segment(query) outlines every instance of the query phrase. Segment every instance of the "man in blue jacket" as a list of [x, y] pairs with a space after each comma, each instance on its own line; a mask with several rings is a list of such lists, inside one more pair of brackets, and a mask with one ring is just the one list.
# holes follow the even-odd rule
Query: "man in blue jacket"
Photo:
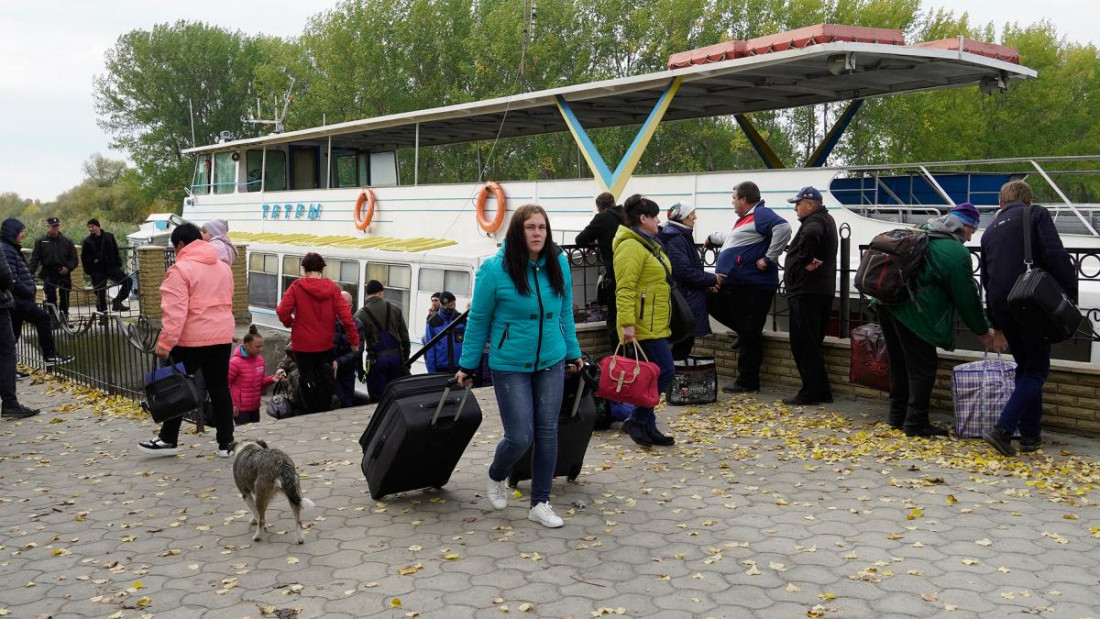
[[51, 327], [50, 316], [40, 306], [35, 303], [36, 289], [33, 277], [21, 253], [22, 245], [26, 232], [26, 226], [16, 218], [9, 218], [0, 223], [0, 245], [13, 279], [13, 306], [11, 311], [12, 329], [14, 337], [17, 341], [24, 321], [36, 325], [38, 341], [47, 367], [71, 362], [75, 357], [58, 355]]
[[1000, 211], [981, 239], [981, 281], [986, 292], [987, 312], [995, 329], [1001, 330], [1017, 364], [1015, 390], [1004, 408], [994, 429], [983, 438], [1004, 455], [1013, 456], [1017, 452], [1010, 442], [1018, 429], [1020, 436], [1020, 449], [1025, 452], [1037, 451], [1041, 445], [1042, 388], [1049, 374], [1051, 350], [1028, 326], [1016, 320], [1007, 303], [1008, 296], [1017, 278], [1025, 271], [1023, 237], [1024, 207], [1029, 205], [1033, 264], [1049, 272], [1070, 298], [1076, 303], [1078, 296], [1077, 274], [1070, 257], [1064, 248], [1049, 212], [1046, 208], [1032, 204], [1031, 186], [1021, 180], [1007, 182], [1001, 189], [999, 197]]
[[[466, 325], [462, 323], [455, 326], [438, 342], [425, 352], [425, 363], [429, 373], [439, 372], [452, 373], [458, 372]], [[446, 327], [456, 320], [459, 315], [456, 309], [456, 298], [450, 291], [442, 291], [440, 295], [440, 307], [436, 315], [428, 319], [424, 339], [425, 344], [443, 331]]]
[[6, 260], [0, 257], [0, 403], [0, 417], [7, 419], [21, 419], [36, 415], [40, 411], [21, 405], [18, 401], [16, 394], [16, 343], [12, 330], [11, 314], [14, 304], [12, 292], [14, 279]]
[[787, 221], [766, 207], [757, 185], [750, 181], [739, 183], [733, 190], [732, 201], [737, 218], [731, 230], [715, 232], [708, 237], [706, 245], [722, 247], [717, 259], [715, 272], [725, 276], [721, 289], [708, 300], [708, 310], [719, 322], [738, 333], [740, 344], [738, 359], [738, 378], [734, 384], [722, 388], [725, 393], [759, 392], [759, 371], [763, 358], [763, 329], [779, 284], [778, 273], [778, 260], [791, 236], [791, 226]]

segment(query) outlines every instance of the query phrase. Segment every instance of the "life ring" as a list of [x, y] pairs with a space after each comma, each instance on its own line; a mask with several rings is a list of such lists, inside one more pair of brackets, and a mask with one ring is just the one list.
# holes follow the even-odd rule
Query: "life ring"
[[[487, 181], [478, 194], [476, 205], [476, 215], [479, 227], [487, 233], [492, 233], [499, 229], [503, 223], [507, 207], [507, 202], [505, 194], [499, 183], [492, 181]], [[495, 216], [491, 221], [487, 219], [485, 212], [485, 207], [490, 191], [493, 195], [497, 203], [497, 207]]]
[[[358, 198], [354, 208], [354, 219], [355, 225], [358, 230], [365, 231], [370, 225], [374, 215], [376, 203], [375, 195], [371, 188], [365, 187]], [[367, 206], [367, 212], [364, 218], [362, 212], [365, 203]]]

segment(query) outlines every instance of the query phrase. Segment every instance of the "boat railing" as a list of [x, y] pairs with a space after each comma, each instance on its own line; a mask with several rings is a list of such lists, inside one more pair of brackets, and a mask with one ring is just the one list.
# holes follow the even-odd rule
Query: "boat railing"
[[868, 216], [879, 214], [941, 211], [963, 201], [970, 201], [979, 207], [996, 207], [1000, 183], [1005, 180], [1030, 178], [1036, 201], [1051, 209], [1055, 214], [1070, 213], [1085, 234], [1098, 237], [1095, 196], [1100, 194], [1100, 181], [1088, 178], [1100, 174], [1100, 155], [1079, 156], [1017, 157], [856, 166], [841, 168], [831, 191], [847, 207]]

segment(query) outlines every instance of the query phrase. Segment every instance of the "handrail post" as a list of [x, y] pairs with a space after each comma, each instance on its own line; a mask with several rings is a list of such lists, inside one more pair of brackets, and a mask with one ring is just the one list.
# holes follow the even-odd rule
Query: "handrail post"
[[850, 278], [851, 266], [850, 267], [851, 229], [849, 223], [843, 223], [840, 228], [840, 274], [839, 289], [840, 293], [838, 331], [838, 337], [844, 339], [849, 337]]

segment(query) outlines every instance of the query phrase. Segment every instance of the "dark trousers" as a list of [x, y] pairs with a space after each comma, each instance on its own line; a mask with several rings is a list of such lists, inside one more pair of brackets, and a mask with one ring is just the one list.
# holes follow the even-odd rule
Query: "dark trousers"
[[[671, 385], [675, 375], [675, 368], [670, 346], [667, 339], [661, 339], [640, 341], [641, 348], [650, 362], [655, 363], [660, 369], [658, 380], [658, 393], [666, 393]], [[656, 428], [655, 409], [651, 407], [636, 407], [629, 418], [645, 427]]]
[[708, 311], [723, 325], [738, 333], [740, 345], [738, 359], [738, 376], [736, 383], [748, 389], [760, 389], [759, 371], [763, 358], [763, 337], [762, 332], [767, 320], [777, 288], [768, 286], [732, 286], [722, 288], [720, 292], [708, 297]]
[[831, 295], [803, 294], [789, 297], [790, 321], [789, 331], [791, 351], [802, 381], [802, 387], [797, 395], [807, 400], [820, 401], [832, 399], [832, 393], [822, 350], [822, 345], [828, 322], [833, 300]]
[[10, 311], [12, 332], [16, 341], [19, 336], [24, 322], [28, 322], [34, 325], [37, 332], [40, 349], [45, 357], [55, 356], [57, 352], [54, 336], [51, 327], [51, 319], [48, 313], [38, 305], [30, 301], [22, 299], [15, 299], [14, 308]]
[[56, 305], [61, 313], [67, 315], [69, 310], [70, 293], [72, 288], [72, 283], [70, 275], [62, 275], [56, 272], [48, 272], [52, 267], [43, 270], [43, 285], [45, 300], [49, 303]]
[[260, 413], [259, 409], [254, 411], [238, 411], [237, 415], [234, 418], [234, 426], [246, 425], [252, 423], [258, 423], [260, 420]]
[[16, 394], [16, 342], [13, 334], [10, 309], [0, 309], [0, 400], [2, 400], [2, 409], [9, 410], [17, 408], [19, 405]]
[[306, 413], [326, 412], [332, 410], [333, 385], [334, 381], [332, 368], [333, 356], [332, 350], [317, 352], [295, 352], [294, 357], [300, 374], [299, 383], [299, 404]]
[[340, 365], [336, 372], [334, 390], [341, 407], [350, 407], [355, 405], [355, 392], [356, 370], [355, 363]]
[[618, 328], [617, 323], [616, 311], [617, 307], [614, 294], [611, 294], [607, 302], [607, 311], [605, 317], [606, 325], [610, 340], [613, 345], [618, 343], [621, 337], [621, 333]]
[[389, 382], [405, 374], [405, 372], [401, 358], [397, 353], [382, 356], [373, 363], [367, 375], [367, 386], [370, 399], [375, 402], [380, 401]]
[[671, 345], [671, 352], [673, 360], [686, 360], [690, 355], [694, 345], [695, 337], [692, 336]]
[[1041, 434], [1042, 390], [1050, 369], [1051, 347], [1036, 338], [1007, 312], [995, 316], [997, 323], [1003, 327], [1003, 332], [1017, 366], [1015, 377], [1015, 389], [1001, 414], [996, 426], [1010, 435], [1015, 435], [1017, 428], [1021, 437], [1027, 439], [1039, 439]]
[[938, 358], [935, 346], [923, 340], [899, 321], [886, 309], [880, 306], [878, 313], [890, 362], [890, 404], [888, 421], [893, 426], [908, 429], [918, 429], [926, 427], [929, 422], [929, 401], [935, 380]]
[[[227, 449], [234, 437], [234, 426], [233, 407], [228, 380], [229, 361], [232, 347], [232, 343], [198, 347], [176, 346], [171, 350], [171, 360], [177, 363], [182, 362], [188, 374], [195, 374], [201, 371], [204, 384], [212, 404], [218, 449]], [[166, 443], [177, 444], [179, 433], [183, 418], [180, 417], [163, 422], [158, 437]]]
[[114, 300], [115, 302], [120, 303], [124, 301], [129, 297], [132, 286], [132, 279], [119, 268], [116, 267], [105, 272], [89, 274], [96, 294], [96, 309], [102, 312], [107, 310], [107, 292], [108, 282], [112, 282], [120, 285], [120, 289]]

